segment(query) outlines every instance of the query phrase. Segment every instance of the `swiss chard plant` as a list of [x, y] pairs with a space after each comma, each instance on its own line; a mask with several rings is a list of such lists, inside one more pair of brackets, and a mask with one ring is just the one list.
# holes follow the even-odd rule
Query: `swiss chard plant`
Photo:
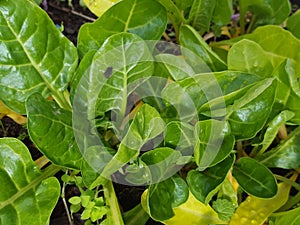
[[[240, 0], [238, 5], [233, 5], [232, 1], [123, 0], [108, 9], [94, 22], [85, 24], [80, 28], [77, 48], [58, 30], [45, 12], [31, 0], [0, 0], [0, 99], [10, 110], [27, 117], [27, 127], [30, 138], [44, 156], [34, 163], [27, 148], [20, 140], [12, 138], [0, 138], [0, 224], [10, 225], [23, 224], [48, 224], [50, 215], [60, 195], [67, 205], [64, 195], [66, 185], [76, 185], [82, 194], [70, 198], [70, 223], [72, 223], [72, 213], [81, 211], [86, 224], [131, 225], [145, 224], [149, 217], [166, 225], [189, 224], [247, 224], [260, 225], [267, 221], [271, 224], [297, 224], [299, 217], [300, 187], [299, 183], [300, 161], [300, 60], [299, 19], [298, 12], [289, 17], [291, 9], [289, 1], [254, 1]], [[146, 187], [139, 204], [130, 211], [122, 212], [118, 204], [113, 182]], [[173, 25], [177, 43], [161, 41], [168, 23]], [[215, 36], [226, 35], [228, 39], [207, 43], [201, 36], [209, 31], [215, 32]], [[61, 187], [54, 175], [61, 170], [65, 171]], [[239, 19], [233, 18], [234, 6], [239, 8]], [[281, 26], [286, 21], [286, 30]]]

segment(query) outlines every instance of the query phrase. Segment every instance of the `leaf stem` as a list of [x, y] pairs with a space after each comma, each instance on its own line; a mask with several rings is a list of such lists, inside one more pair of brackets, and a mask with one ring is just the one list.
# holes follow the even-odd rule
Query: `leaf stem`
[[[61, 197], [66, 211], [68, 219], [70, 225], [74, 225], [73, 221], [72, 216], [70, 213], [66, 200], [65, 195], [65, 190], [67, 183], [65, 182], [63, 182], [63, 185], [61, 191]], [[68, 174], [68, 170], [67, 169], [66, 174]]]
[[105, 180], [107, 181], [103, 184], [104, 195], [107, 206], [108, 204], [109, 209], [107, 215], [107, 219], [110, 220], [108, 224], [119, 225], [124, 225], [118, 202], [114, 189], [113, 184], [111, 180]]

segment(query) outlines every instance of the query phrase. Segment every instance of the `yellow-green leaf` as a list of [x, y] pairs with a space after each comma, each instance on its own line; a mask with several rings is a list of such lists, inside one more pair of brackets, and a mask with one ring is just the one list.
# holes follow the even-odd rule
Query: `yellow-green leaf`
[[84, 2], [91, 12], [92, 12], [97, 16], [99, 17], [112, 6], [116, 3], [120, 1], [121, 0], [84, 0]]
[[263, 224], [266, 219], [275, 211], [285, 204], [288, 199], [289, 193], [291, 186], [285, 183], [281, 183], [279, 186], [278, 192], [276, 196], [270, 199], [265, 199], [259, 198], [252, 196], [248, 196], [246, 200], [238, 207], [235, 213], [231, 219], [229, 225], [259, 225]]

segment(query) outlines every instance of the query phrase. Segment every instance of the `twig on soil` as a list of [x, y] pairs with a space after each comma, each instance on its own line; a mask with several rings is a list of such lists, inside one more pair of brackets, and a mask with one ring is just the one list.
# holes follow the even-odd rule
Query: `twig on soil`
[[89, 16], [87, 16], [72, 9], [62, 7], [58, 7], [58, 6], [50, 2], [48, 2], [48, 6], [50, 6], [56, 9], [64, 12], [71, 13], [75, 15], [83, 18], [89, 21], [90, 21], [94, 22], [96, 19]]

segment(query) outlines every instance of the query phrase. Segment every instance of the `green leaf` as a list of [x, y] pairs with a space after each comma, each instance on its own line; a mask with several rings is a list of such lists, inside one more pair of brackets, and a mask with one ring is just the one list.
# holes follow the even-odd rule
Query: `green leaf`
[[22, 142], [13, 138], [0, 138], [0, 167], [1, 171], [0, 182], [0, 189], [2, 190], [0, 194], [0, 223], [7, 225], [21, 225], [28, 224], [37, 225], [48, 224], [51, 213], [55, 206], [60, 195], [60, 186], [58, 180], [53, 177], [47, 177], [52, 176], [60, 170], [49, 166], [42, 174], [41, 172], [31, 158], [30, 152]]
[[276, 87], [276, 82], [272, 79], [266, 79], [256, 83], [255, 85], [248, 89], [244, 96], [236, 100], [232, 106], [228, 108], [227, 116], [231, 127], [231, 133], [239, 140], [252, 138], [262, 129], [266, 122], [268, 118], [272, 108], [274, 100]]
[[[213, 72], [222, 71], [227, 69], [227, 65], [221, 60], [217, 54], [212, 51], [210, 47], [199, 34], [195, 29], [187, 25], [183, 25], [180, 29], [180, 34], [179, 38], [180, 44], [183, 48], [182, 49], [182, 53], [185, 57], [187, 62], [192, 66], [196, 73], [210, 72], [213, 71]], [[198, 2], [197, 0], [193, 2]]]
[[72, 114], [68, 111], [60, 108], [55, 102], [46, 100], [40, 94], [36, 93], [28, 97], [26, 102], [26, 106], [28, 121], [28, 131], [31, 139], [41, 152], [51, 161], [55, 164], [65, 167], [79, 170], [82, 162], [82, 155], [78, 148], [74, 135], [72, 125]]
[[228, 24], [230, 22], [232, 14], [233, 14], [233, 5], [232, 0], [217, 0], [216, 3], [216, 5], [213, 13], [212, 22], [214, 23], [213, 28], [213, 29], [217, 36], [219, 36], [221, 33], [221, 27]]
[[300, 12], [299, 10], [296, 12], [291, 16], [287, 19], [287, 23], [286, 27], [293, 35], [299, 39], [300, 39], [300, 30], [298, 28], [300, 25]]
[[[124, 117], [129, 103], [127, 99], [130, 93], [134, 91], [136, 87], [147, 80], [152, 75], [154, 68], [153, 60], [150, 52], [145, 42], [136, 35], [127, 33], [121, 33], [109, 37], [99, 50], [95, 55], [91, 64], [91, 66], [95, 66], [92, 71], [95, 73], [101, 73], [97, 76], [91, 72], [88, 76], [92, 76], [95, 80], [96, 84], [92, 82], [88, 83], [88, 87], [93, 93], [97, 95], [96, 104], [96, 115], [103, 115], [106, 111], [115, 110], [119, 113], [121, 117]], [[108, 70], [111, 71], [111, 75], [106, 75]]]
[[192, 155], [192, 149], [194, 145], [194, 140], [193, 135], [194, 131], [194, 127], [187, 123], [177, 121], [173, 121], [169, 123], [168, 122], [166, 129], [164, 139], [165, 145], [166, 145], [187, 154], [188, 155]]
[[189, 193], [188, 188], [185, 182], [180, 176], [175, 176], [168, 179], [158, 183], [150, 185], [146, 194], [145, 202], [141, 204], [147, 204], [147, 210], [151, 217], [156, 220], [162, 221], [170, 218], [174, 215], [173, 208], [183, 204], [187, 201]]
[[247, 158], [243, 157], [237, 161], [233, 168], [233, 175], [236, 179], [241, 187], [248, 193], [257, 197], [262, 198], [271, 198], [276, 195], [278, 189], [276, 180], [271, 171], [266, 167], [255, 160], [251, 158]]
[[287, 169], [294, 169], [299, 167], [300, 163], [300, 127], [298, 127], [289, 135], [290, 136], [275, 148], [263, 154], [259, 157], [257, 158], [260, 162], [261, 163], [268, 167], [275, 167]]
[[226, 199], [216, 199], [218, 200], [214, 201], [212, 206], [214, 210], [218, 213], [220, 219], [224, 220], [225, 221], [229, 221], [230, 219], [233, 215], [235, 211], [236, 207], [233, 203]]
[[245, 39], [238, 42], [233, 45], [230, 49], [228, 53], [228, 69], [231, 70], [241, 71], [255, 74], [259, 75], [263, 77], [270, 77], [273, 71], [273, 67], [268, 55], [261, 46], [253, 41]]
[[[267, 199], [258, 198], [253, 196], [248, 196], [246, 200], [240, 204], [235, 213], [231, 219], [228, 225], [247, 225], [251, 224], [255, 225], [259, 225], [263, 224], [270, 215], [277, 210], [283, 205], [285, 204], [288, 199], [291, 186], [282, 182], [279, 186], [278, 192], [273, 198]], [[290, 223], [285, 223], [288, 224]]]
[[131, 160], [135, 159], [138, 156], [143, 145], [163, 132], [165, 128], [165, 125], [158, 112], [152, 107], [150, 105], [144, 104], [138, 111], [135, 116], [126, 134], [122, 140], [120, 144], [117, 152], [111, 160], [107, 164], [104, 168], [101, 174], [97, 179], [91, 186], [91, 189], [101, 183], [104, 177], [108, 178], [115, 172]]
[[99, 17], [112, 6], [116, 3], [120, 1], [121, 0], [83, 0], [85, 6], [89, 8], [89, 10]]
[[300, 207], [293, 209], [288, 211], [276, 213], [271, 215], [270, 220], [273, 221], [273, 225], [285, 225], [287, 224], [292, 225], [296, 225], [300, 223]]
[[129, 211], [127, 211], [124, 213], [122, 215], [124, 222], [127, 225], [145, 225], [149, 218], [149, 216], [145, 210], [143, 209], [141, 204], [136, 205], [134, 208]]
[[127, 32], [139, 35], [143, 40], [159, 40], [165, 30], [167, 23], [167, 14], [164, 7], [155, 1], [149, 0], [123, 0], [109, 9], [98, 19], [93, 23], [84, 24], [80, 29], [78, 39], [78, 47], [81, 57], [90, 50], [100, 48], [100, 47], [108, 37], [114, 34], [122, 32]]
[[197, 199], [205, 204], [209, 204], [208, 203], [216, 192], [218, 191], [218, 189], [225, 179], [229, 170], [230, 170], [234, 162], [235, 158], [236, 157], [229, 156], [224, 160], [216, 165], [205, 170], [201, 172], [194, 170], [190, 170], [188, 173], [187, 178], [187, 182], [189, 186], [190, 190]]
[[77, 66], [77, 51], [73, 44], [65, 37], [60, 33], [46, 13], [37, 5], [31, 1], [27, 0], [20, 0], [18, 1], [1, 1], [0, 6], [0, 10], [1, 42], [0, 47], [1, 51], [0, 56], [0, 92], [1, 100], [8, 106], [18, 113], [25, 114], [25, 101], [28, 96], [35, 92], [41, 93], [45, 98], [51, 95], [58, 103], [62, 107], [70, 110], [70, 105], [68, 101], [64, 96], [64, 92], [67, 88], [72, 75]]
[[191, 26], [195, 28], [200, 34], [201, 35], [208, 31], [209, 31], [210, 25], [216, 5], [217, 0], [200, 0], [196, 1], [193, 1], [193, 3], [189, 13], [188, 22]]
[[194, 152], [195, 161], [200, 169], [204, 169], [216, 165], [227, 157], [233, 149], [235, 141], [234, 136], [230, 134], [230, 126], [226, 121], [210, 120], [199, 121], [195, 126], [195, 134], [197, 141], [195, 145]]
[[286, 109], [291, 111], [296, 114], [295, 115], [289, 122], [295, 123], [296, 124], [300, 124], [300, 107], [299, 103], [300, 99], [300, 86], [299, 79], [297, 78], [296, 63], [289, 59], [285, 61], [274, 71], [274, 76], [277, 78], [278, 82], [277, 81], [276, 98], [275, 103], [277, 103], [277, 108], [279, 104], [279, 110], [283, 110]]
[[267, 129], [266, 129], [263, 140], [261, 143], [257, 144], [259, 149], [259, 153], [258, 155], [262, 154], [272, 143], [276, 137], [281, 126], [283, 125], [292, 118], [293, 118], [295, 114], [293, 112], [285, 110], [285, 111], [280, 112], [280, 114], [275, 117], [270, 122]]

